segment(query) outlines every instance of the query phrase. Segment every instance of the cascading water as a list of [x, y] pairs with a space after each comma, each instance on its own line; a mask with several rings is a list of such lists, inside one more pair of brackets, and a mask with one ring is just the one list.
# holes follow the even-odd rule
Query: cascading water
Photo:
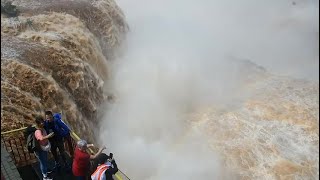
[[[113, 152], [118, 164], [131, 179], [147, 180], [180, 179], [188, 180], [203, 179], [318, 179], [319, 171], [319, 81], [317, 75], [319, 71], [318, 44], [315, 39], [319, 33], [317, 23], [318, 2], [310, 0], [292, 2], [288, 0], [280, 1], [228, 1], [208, 0], [192, 1], [178, 0], [144, 1], [110, 0], [12, 0], [19, 11], [18, 17], [10, 17], [1, 13], [1, 127], [3, 131], [21, 127], [33, 122], [34, 116], [46, 109], [62, 112], [73, 129], [83, 137], [106, 145], [109, 151]], [[110, 94], [114, 95], [111, 103], [106, 101]], [[1, 0], [1, 5], [7, 1]]]
[[[19, 11], [18, 17], [9, 17], [1, 13], [1, 70], [2, 104], [1, 108], [2, 118], [2, 130], [18, 128], [34, 122], [33, 118], [36, 114], [43, 113], [43, 109], [50, 109], [56, 112], [62, 112], [68, 122], [74, 130], [90, 140], [94, 140], [94, 124], [98, 121], [97, 114], [98, 108], [105, 100], [108, 93], [103, 93], [103, 87], [108, 78], [108, 61], [113, 55], [116, 48], [124, 37], [127, 26], [124, 21], [122, 13], [113, 1], [40, 1], [36, 0], [24, 1], [12, 1]], [[6, 1], [1, 1], [1, 5], [5, 5]]]

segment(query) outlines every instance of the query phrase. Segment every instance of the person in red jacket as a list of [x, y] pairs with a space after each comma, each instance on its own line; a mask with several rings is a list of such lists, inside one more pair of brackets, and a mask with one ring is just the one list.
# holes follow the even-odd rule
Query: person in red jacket
[[72, 170], [73, 174], [76, 178], [76, 180], [85, 180], [86, 176], [87, 176], [87, 172], [89, 172], [89, 166], [90, 160], [94, 159], [107, 147], [100, 148], [98, 152], [94, 155], [91, 155], [86, 151], [88, 147], [90, 147], [94, 145], [92, 144], [86, 144], [88, 143], [84, 140], [80, 140], [77, 142], [77, 146], [75, 149], [73, 162], [72, 166]]

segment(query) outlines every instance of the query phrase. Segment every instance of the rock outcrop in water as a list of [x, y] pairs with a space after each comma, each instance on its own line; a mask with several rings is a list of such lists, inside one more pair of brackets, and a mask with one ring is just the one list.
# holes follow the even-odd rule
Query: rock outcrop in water
[[[94, 138], [93, 124], [97, 123], [97, 108], [106, 100], [106, 94], [103, 90], [104, 83], [108, 78], [108, 61], [113, 58], [117, 48], [121, 43], [128, 28], [124, 20], [124, 15], [113, 0], [92, 0], [88, 1], [56, 0], [13, 0], [12, 4], [16, 6], [18, 13], [18, 17], [10, 17], [5, 14], [1, 14], [1, 84], [2, 91], [1, 96], [1, 127], [3, 131], [25, 126], [32, 123], [35, 115], [41, 113], [46, 109], [50, 109], [56, 112], [62, 112], [65, 119], [75, 131], [90, 139]], [[6, 1], [1, 0], [2, 6]]]

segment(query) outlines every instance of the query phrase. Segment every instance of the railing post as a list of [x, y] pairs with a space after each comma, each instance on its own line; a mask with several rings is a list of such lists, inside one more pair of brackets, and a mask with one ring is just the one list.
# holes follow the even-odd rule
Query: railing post
[[8, 150], [8, 148], [6, 144], [5, 138], [2, 134], [1, 137], [1, 139], [6, 150], [7, 152]]
[[9, 138], [9, 145], [11, 150], [10, 153], [12, 153], [15, 163], [17, 162], [17, 161], [12, 148], [11, 138]]
[[68, 135], [66, 139], [69, 151], [70, 154], [73, 159], [74, 151], [71, 140], [71, 134], [69, 137]]
[[27, 165], [28, 160], [27, 159], [27, 158], [24, 147], [24, 145], [21, 139], [23, 138], [19, 137], [20, 144], [23, 152], [24, 158]]
[[[17, 159], [15, 164], [18, 164], [19, 161], [20, 164], [22, 159], [19, 151], [19, 148], [17, 144], [17, 138], [19, 137], [16, 137], [12, 140], [14, 140], [14, 144], [17, 152], [17, 154], [19, 158], [18, 160]], [[14, 153], [13, 150], [12, 153]]]
[[[73, 159], [74, 151], [71, 140], [71, 133], [69, 136], [68, 135], [66, 139], [68, 147], [70, 156], [71, 156]], [[63, 110], [60, 112], [62, 119], [66, 120], [66, 117], [64, 113], [63, 114]], [[68, 123], [66, 122], [64, 121], [64, 123]], [[68, 127], [70, 127], [69, 124]]]

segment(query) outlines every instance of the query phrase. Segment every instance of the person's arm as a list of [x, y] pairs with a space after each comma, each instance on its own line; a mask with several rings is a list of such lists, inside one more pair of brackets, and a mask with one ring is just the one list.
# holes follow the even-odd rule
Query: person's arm
[[112, 167], [108, 169], [107, 170], [106, 172], [112, 175], [116, 174], [118, 172], [118, 168], [116, 163], [115, 160], [112, 160], [111, 162], [113, 167]]
[[94, 147], [94, 144], [87, 144], [87, 148]]
[[105, 147], [101, 148], [100, 148], [98, 152], [94, 155], [90, 155], [90, 159], [95, 159], [100, 153], [101, 155], [101, 152], [105, 149], [107, 148]]
[[56, 119], [56, 122], [59, 127], [66, 131], [70, 133], [70, 128], [60, 119]]
[[43, 136], [41, 130], [36, 130], [35, 135], [36, 139], [41, 141], [49, 138], [53, 136], [54, 134], [54, 132], [51, 133], [45, 136]]
[[48, 139], [54, 136], [54, 132], [52, 132], [46, 136], [44, 136], [44, 139]]

